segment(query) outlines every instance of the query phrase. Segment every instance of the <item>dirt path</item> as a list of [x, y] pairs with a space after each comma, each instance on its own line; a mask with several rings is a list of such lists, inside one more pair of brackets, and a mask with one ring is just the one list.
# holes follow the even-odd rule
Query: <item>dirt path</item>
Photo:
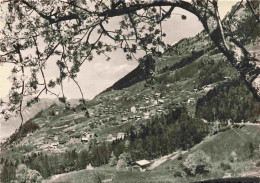
[[[177, 154], [169, 159], [174, 160], [178, 158], [179, 154], [177, 152]], [[182, 151], [181, 154], [183, 155], [189, 151]]]
[[59, 175], [54, 175], [52, 176], [48, 179], [43, 180], [43, 183], [50, 183], [54, 182], [61, 177], [65, 176], [65, 174], [57, 174]]
[[154, 160], [154, 161], [148, 169], [148, 170], [152, 170], [160, 165], [169, 159], [170, 157], [175, 156], [176, 156], [177, 152], [174, 152], [170, 154]]
[[[154, 161], [150, 167], [149, 166], [148, 170], [152, 170], [159, 166], [163, 163], [169, 159], [174, 160], [179, 157], [177, 156], [179, 155], [178, 152], [174, 152], [170, 154], [154, 160]], [[181, 151], [182, 155], [188, 152], [189, 151], [182, 151], [182, 153]]]
[[240, 125], [251, 126], [260, 126], [260, 123], [235, 123], [236, 125]]
[[54, 183], [62, 177], [66, 176], [70, 174], [77, 173], [81, 171], [85, 171], [84, 170], [80, 170], [78, 171], [74, 171], [66, 173], [55, 175], [54, 175], [47, 179], [43, 180], [43, 182], [41, 183]]

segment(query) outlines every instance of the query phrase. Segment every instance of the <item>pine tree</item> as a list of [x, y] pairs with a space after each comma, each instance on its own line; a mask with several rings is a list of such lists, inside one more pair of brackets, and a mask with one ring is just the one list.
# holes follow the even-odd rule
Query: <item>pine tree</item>
[[110, 156], [109, 165], [111, 166], [115, 166], [117, 163], [117, 158], [114, 153], [113, 151]]
[[119, 159], [117, 163], [116, 170], [119, 171], [125, 169], [126, 169], [130, 166], [132, 162], [132, 158], [130, 153], [127, 153], [126, 152], [122, 153], [119, 157]]

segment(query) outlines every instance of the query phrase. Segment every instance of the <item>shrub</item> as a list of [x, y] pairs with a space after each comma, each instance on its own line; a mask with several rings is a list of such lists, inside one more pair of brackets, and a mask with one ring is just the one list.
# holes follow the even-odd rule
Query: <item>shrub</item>
[[16, 178], [19, 183], [24, 183], [31, 182], [38, 183], [42, 182], [43, 179], [39, 172], [35, 170], [32, 170], [28, 168], [23, 164], [22, 164], [20, 165], [19, 165], [16, 171]]
[[60, 144], [64, 144], [68, 142], [69, 141], [69, 137], [64, 133], [61, 133], [58, 139]]
[[183, 171], [183, 167], [184, 168], [182, 164], [176, 165], [177, 164], [174, 165], [170, 165], [170, 167], [168, 167], [169, 171], [174, 174], [172, 175], [175, 177], [185, 177], [185, 172]]
[[91, 182], [96, 183], [102, 183], [102, 180], [106, 177], [104, 175], [99, 173], [100, 172], [93, 172], [91, 175], [90, 180], [91, 178]]
[[55, 111], [53, 110], [52, 109], [49, 113], [49, 115], [54, 117], [55, 115]]
[[177, 160], [182, 160], [183, 157], [182, 152], [181, 150], [178, 150], [178, 155]]
[[92, 122], [91, 122], [88, 124], [91, 129], [93, 129], [95, 126], [96, 125]]
[[36, 114], [34, 118], [37, 119], [35, 118], [40, 118], [42, 116], [43, 112], [43, 110], [42, 110]]
[[11, 180], [10, 183], [20, 183], [16, 180]]
[[199, 150], [189, 155], [188, 156], [183, 164], [186, 169], [187, 173], [193, 175], [200, 173], [200, 174], [209, 172], [211, 168], [210, 157], [204, 152], [200, 150]]
[[232, 162], [236, 162], [238, 158], [237, 155], [238, 154], [234, 151], [232, 151], [230, 158], [231, 163]]
[[119, 159], [117, 163], [116, 170], [119, 171], [125, 169], [127, 169], [131, 163], [132, 162], [132, 158], [130, 154], [125, 152], [123, 153], [119, 156]]
[[211, 134], [217, 134], [219, 132], [220, 128], [220, 124], [214, 123], [211, 130]]
[[231, 129], [231, 126], [223, 126], [225, 127], [220, 127], [219, 132], [223, 132]]
[[258, 167], [260, 167], [260, 159], [256, 164], [255, 166]]
[[117, 163], [117, 159], [114, 153], [115, 152], [112, 152], [110, 157], [109, 164], [111, 166], [115, 166]]
[[220, 164], [220, 168], [224, 171], [230, 170], [231, 168], [230, 164], [228, 163], [221, 162]]
[[80, 132], [76, 132], [72, 134], [71, 133], [70, 137], [75, 138], [80, 138], [82, 136]]
[[236, 124], [233, 124], [233, 128], [240, 128], [240, 125]]

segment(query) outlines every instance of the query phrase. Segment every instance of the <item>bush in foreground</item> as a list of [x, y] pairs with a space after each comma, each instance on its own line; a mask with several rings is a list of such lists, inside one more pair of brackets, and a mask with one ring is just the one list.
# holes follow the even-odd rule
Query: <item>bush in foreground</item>
[[188, 174], [193, 175], [197, 174], [198, 173], [202, 174], [203, 173], [208, 173], [210, 171], [211, 167], [210, 157], [203, 151], [199, 150], [189, 155], [188, 156], [183, 164]]
[[231, 168], [230, 164], [228, 163], [221, 162], [219, 167], [224, 171], [230, 170]]
[[257, 162], [256, 162], [255, 166], [258, 167], [260, 167], [260, 160]]
[[90, 177], [90, 181], [93, 183], [102, 183], [102, 180], [106, 177], [104, 175], [98, 172], [92, 172], [91, 176]]
[[19, 165], [16, 171], [16, 176], [17, 182], [22, 183], [32, 182], [37, 183], [41, 183], [43, 179], [39, 172], [35, 170], [32, 170], [28, 168], [23, 164], [22, 164], [20, 165]]

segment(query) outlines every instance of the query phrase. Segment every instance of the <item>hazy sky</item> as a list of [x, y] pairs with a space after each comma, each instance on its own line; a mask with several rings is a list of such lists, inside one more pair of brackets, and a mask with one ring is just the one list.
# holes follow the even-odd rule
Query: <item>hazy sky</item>
[[[137, 61], [127, 61], [123, 52], [118, 50], [115, 52], [110, 53], [111, 60], [107, 62], [104, 57], [100, 56], [94, 58], [93, 61], [84, 63], [79, 74], [77, 79], [81, 86], [84, 92], [85, 98], [91, 99], [97, 94], [105, 89], [132, 70], [138, 65]], [[167, 21], [163, 23], [163, 30], [167, 35], [165, 39], [165, 43], [172, 44], [183, 38], [195, 36], [198, 33], [204, 29], [201, 24], [195, 16], [188, 12], [178, 8], [176, 8], [173, 13], [185, 14], [187, 17], [186, 21], [182, 20], [180, 16], [174, 15]], [[11, 66], [5, 65], [0, 67], [0, 99], [7, 95], [10, 88], [10, 84], [7, 78], [10, 74]], [[65, 94], [67, 98], [80, 98], [80, 94], [76, 85], [72, 82], [67, 81], [64, 86], [65, 90]], [[237, 1], [238, 0], [219, 0], [219, 10], [221, 18], [226, 14]], [[47, 72], [46, 71], [47, 80], [56, 76], [57, 76], [57, 71], [56, 61], [54, 57], [52, 60], [48, 61]], [[115, 24], [111, 26], [118, 26], [115, 22]], [[0, 27], [4, 24], [1, 22]], [[51, 97], [49, 96], [42, 96], [45, 97]]]

